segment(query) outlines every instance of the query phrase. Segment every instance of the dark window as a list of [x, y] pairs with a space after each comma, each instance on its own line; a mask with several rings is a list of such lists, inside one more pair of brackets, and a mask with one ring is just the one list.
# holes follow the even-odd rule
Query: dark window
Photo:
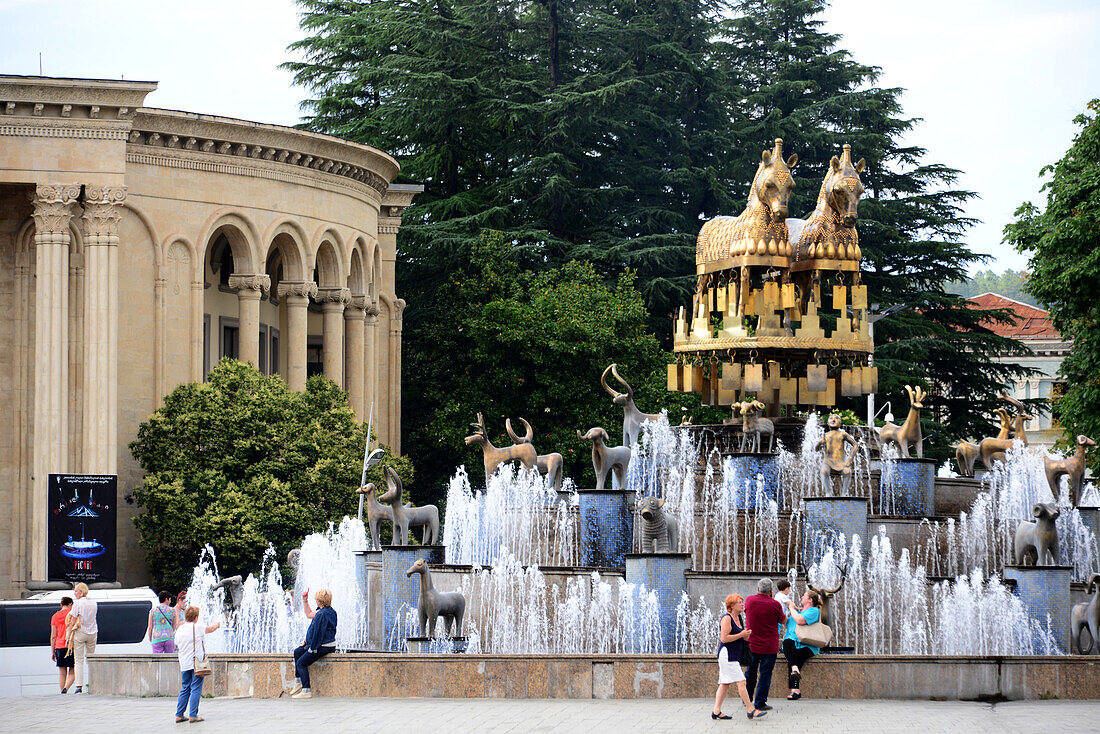
[[[10, 604], [0, 605], [0, 647], [46, 646], [50, 644], [51, 616], [61, 608], [55, 601], [29, 604]], [[135, 600], [131, 601], [97, 601], [98, 644], [130, 644], [140, 642], [144, 639], [152, 603], [148, 601]]]
[[236, 320], [222, 319], [222, 357], [238, 358], [239, 350], [239, 332], [238, 325]]
[[270, 374], [275, 375], [279, 374], [280, 365], [279, 363], [280, 338], [278, 329], [271, 328], [270, 373]]
[[268, 326], [261, 323], [259, 333], [259, 369], [261, 373], [267, 375], [271, 374], [268, 365], [268, 359], [267, 355], [268, 349]]

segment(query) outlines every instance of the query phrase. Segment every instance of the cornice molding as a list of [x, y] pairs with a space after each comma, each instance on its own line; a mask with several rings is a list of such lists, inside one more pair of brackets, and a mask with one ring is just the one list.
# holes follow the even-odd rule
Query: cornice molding
[[22, 117], [9, 117], [0, 115], [0, 136], [45, 137], [111, 140], [127, 140], [131, 126], [128, 121]]

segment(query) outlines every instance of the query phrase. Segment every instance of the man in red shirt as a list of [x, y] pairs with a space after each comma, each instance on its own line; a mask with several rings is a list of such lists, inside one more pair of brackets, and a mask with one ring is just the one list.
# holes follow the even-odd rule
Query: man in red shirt
[[71, 611], [73, 603], [72, 597], [64, 596], [61, 601], [61, 607], [51, 618], [51, 657], [55, 662], [59, 670], [59, 685], [62, 693], [67, 693], [68, 688], [73, 684], [75, 677], [74, 668], [75, 664], [73, 651], [67, 651], [66, 632], [66, 618]]
[[757, 710], [767, 711], [773, 708], [767, 704], [773, 670], [779, 648], [779, 626], [785, 622], [785, 613], [781, 605], [772, 596], [772, 581], [766, 577], [758, 582], [757, 589], [758, 593], [748, 597], [745, 604], [746, 616], [746, 629], [752, 630], [752, 634], [748, 641], [752, 659], [746, 675], [747, 690], [754, 696], [754, 705]]

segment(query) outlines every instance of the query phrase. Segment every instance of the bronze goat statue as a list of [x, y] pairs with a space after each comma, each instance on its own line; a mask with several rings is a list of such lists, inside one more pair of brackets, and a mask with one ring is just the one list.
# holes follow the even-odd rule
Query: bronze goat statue
[[[545, 475], [548, 479], [549, 488], [557, 491], [561, 489], [563, 477], [564, 461], [562, 454], [555, 452], [543, 455], [536, 455], [536, 468], [540, 475]], [[515, 445], [524, 444], [531, 444], [533, 437], [533, 430], [531, 426], [522, 416], [519, 420], [525, 425], [526, 432], [525, 436], [520, 437], [515, 434], [511, 426], [510, 419], [506, 419], [506, 431]]]
[[[1100, 574], [1090, 574], [1086, 587], [1086, 592], [1092, 594], [1091, 600], [1075, 605], [1071, 611], [1071, 641], [1077, 648], [1078, 653], [1083, 655], [1088, 654], [1095, 649], [1100, 653]], [[1090, 633], [1090, 640], [1088, 646], [1081, 645], [1081, 633], [1086, 630]]]
[[444, 622], [443, 627], [444, 633], [453, 636], [461, 635], [462, 626], [466, 602], [465, 597], [459, 592], [441, 592], [436, 590], [432, 581], [428, 565], [424, 559], [418, 559], [406, 572], [407, 577], [417, 574], [421, 574], [420, 591], [417, 604], [420, 634], [427, 637], [434, 637], [438, 618], [443, 617]]
[[[618, 374], [617, 365], [613, 363], [605, 369], [601, 376], [601, 386], [613, 397], [613, 404], [622, 407], [624, 411], [623, 436], [623, 445], [630, 448], [638, 441], [642, 424], [646, 421], [655, 421], [660, 419], [660, 414], [646, 414], [639, 410], [634, 402], [632, 387]], [[626, 392], [619, 392], [608, 385], [607, 380], [608, 371], [612, 374], [616, 380], [624, 386]]]
[[[979, 454], [979, 445], [964, 440], [959, 442], [956, 447], [956, 463], [958, 467], [960, 476], [973, 477], [975, 462]], [[995, 438], [1001, 440], [1007, 439], [1011, 436], [1012, 418], [1008, 411], [999, 407], [996, 412], [1000, 420], [1000, 430]]]
[[481, 446], [483, 453], [483, 462], [487, 484], [501, 464], [517, 460], [526, 469], [534, 471], [537, 467], [537, 450], [530, 444], [519, 444], [507, 447], [495, 447], [488, 438], [482, 413], [478, 412], [477, 417], [477, 423], [470, 424], [475, 433], [464, 438], [466, 446], [477, 444]]
[[1032, 521], [1022, 521], [1017, 527], [1014, 540], [1014, 553], [1015, 563], [1022, 566], [1032, 550], [1036, 553], [1034, 565], [1057, 565], [1059, 561], [1059, 542], [1056, 521], [1061, 512], [1054, 503], [1036, 503], [1033, 508], [1032, 513], [1036, 520]]
[[385, 472], [388, 489], [379, 500], [390, 505], [393, 518], [392, 545], [406, 545], [410, 527], [422, 526], [422, 545], [434, 545], [438, 543], [440, 526], [438, 508], [433, 505], [417, 507], [403, 505], [401, 501], [403, 490], [401, 479], [391, 467], [386, 467]]
[[1096, 446], [1095, 440], [1080, 434], [1076, 438], [1076, 449], [1074, 455], [1068, 459], [1056, 460], [1052, 459], [1048, 456], [1044, 458], [1045, 470], [1046, 477], [1052, 494], [1056, 497], [1060, 496], [1060, 481], [1063, 476], [1069, 478], [1067, 482], [1071, 506], [1076, 506], [1082, 492], [1087, 447]]
[[737, 407], [742, 419], [742, 435], [740, 447], [741, 452], [761, 453], [762, 435], [767, 435], [769, 440], [767, 453], [772, 453], [774, 442], [774, 424], [771, 420], [758, 415], [766, 408], [765, 404], [757, 400], [753, 400], [739, 403]]
[[1013, 419], [1013, 439], [988, 438], [981, 440], [979, 447], [979, 454], [986, 469], [992, 471], [995, 462], [1005, 463], [1007, 450], [1013, 447], [1015, 440], [1020, 440], [1024, 446], [1029, 445], [1025, 427], [1027, 421], [1033, 418], [1024, 404], [1018, 400], [1001, 393], [1000, 398], [1016, 407], [1018, 412]]
[[620, 488], [625, 488], [625, 479], [631, 456], [631, 450], [628, 446], [611, 447], [606, 445], [609, 440], [609, 435], [606, 430], [601, 427], [593, 427], [586, 434], [577, 430], [578, 439], [592, 441], [592, 460], [596, 481], [595, 489], [600, 490], [604, 489], [608, 474], [613, 472], [615, 480]]
[[899, 447], [900, 458], [910, 458], [909, 451], [911, 446], [915, 446], [917, 457], [923, 459], [923, 440], [920, 421], [920, 411], [923, 407], [923, 400], [927, 394], [920, 386], [912, 387], [906, 385], [905, 389], [909, 396], [910, 404], [910, 410], [903, 424], [899, 426], [891, 422], [887, 422], [882, 428], [876, 428], [879, 444], [893, 443]]

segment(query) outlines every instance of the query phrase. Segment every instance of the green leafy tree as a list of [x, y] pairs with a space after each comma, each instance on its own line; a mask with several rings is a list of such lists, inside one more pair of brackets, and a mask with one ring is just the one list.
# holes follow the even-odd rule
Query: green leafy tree
[[944, 287], [949, 292], [958, 294], [966, 298], [970, 298], [986, 293], [996, 293], [1015, 300], [1034, 306], [1039, 306], [1035, 298], [1027, 289], [1028, 274], [1024, 271], [1016, 270], [1009, 268], [1002, 273], [998, 273], [990, 269], [979, 270], [966, 280], [951, 282]]
[[[954, 454], [951, 445], [957, 439], [986, 433], [1003, 384], [1026, 371], [993, 358], [1026, 354], [1021, 344], [991, 333], [987, 324], [1010, 320], [1008, 312], [971, 310], [959, 295], [945, 291], [946, 284], [966, 278], [967, 268], [985, 257], [971, 251], [962, 238], [972, 222], [962, 209], [974, 193], [953, 187], [960, 172], [940, 164], [922, 163], [925, 149], [901, 141], [920, 121], [902, 116], [901, 89], [876, 87], [880, 69], [859, 63], [838, 45], [841, 37], [822, 31], [825, 0], [740, 0], [732, 24], [735, 61], [742, 73], [745, 118], [738, 128], [740, 150], [757, 152], [771, 147], [774, 138], [784, 138], [786, 151], [799, 154], [791, 212], [812, 212], [828, 162], [849, 142], [855, 159], [866, 158], [867, 168], [861, 177], [867, 190], [860, 204], [858, 230], [863, 257], [861, 278], [878, 310], [901, 309], [875, 325], [875, 362], [880, 372], [880, 401], [891, 399], [895, 413], [903, 414], [907, 403], [903, 385], [920, 384], [931, 391], [923, 415], [926, 455], [943, 460]], [[862, 400], [846, 399], [840, 404], [864, 415]], [[745, 156], [744, 181], [751, 178], [756, 159]]]
[[614, 406], [598, 382], [606, 365], [617, 361], [641, 409], [655, 412], [667, 407], [677, 423], [684, 404], [698, 421], [702, 420], [697, 398], [665, 391], [667, 355], [647, 328], [647, 311], [630, 272], [622, 275], [616, 285], [608, 287], [589, 264], [574, 261], [547, 271], [522, 270], [512, 249], [499, 233], [488, 233], [476, 243], [470, 259], [435, 295], [447, 307], [438, 309], [439, 319], [422, 325], [421, 348], [408, 354], [406, 373], [414, 378], [403, 396], [408, 453], [418, 458], [418, 475], [423, 494], [443, 493], [446, 480], [459, 464], [465, 464], [474, 482], [484, 481], [480, 448], [463, 444], [469, 425], [481, 411], [493, 445], [512, 445], [504, 430], [505, 418], [522, 434], [518, 418], [524, 417], [534, 426], [534, 444], [541, 453], [560, 452], [565, 459], [565, 473], [583, 485], [592, 485], [591, 444], [578, 439], [575, 432], [599, 425], [608, 429], [614, 446], [621, 442], [622, 409]]
[[[203, 545], [214, 546], [223, 575], [255, 571], [269, 544], [282, 556], [299, 544], [304, 536], [356, 512], [367, 426], [357, 421], [344, 393], [323, 375], [309, 378], [305, 392], [292, 392], [279, 377], [266, 377], [250, 365], [226, 358], [210, 374], [207, 382], [182, 384], [166, 397], [163, 404], [140, 427], [130, 449], [146, 475], [132, 497], [145, 511], [134, 518], [155, 582], [177, 589], [187, 583]], [[394, 466], [407, 485], [413, 476], [409, 461], [387, 455], [368, 475], [368, 479], [383, 487], [382, 466]]]
[[[1065, 394], [1054, 405], [1054, 413], [1066, 430], [1062, 443], [1070, 448], [1077, 433], [1100, 439], [1100, 304], [1095, 295], [1100, 289], [1100, 99], [1088, 102], [1087, 111], [1073, 120], [1081, 129], [1063, 158], [1041, 171], [1051, 179], [1043, 185], [1047, 195], [1046, 207], [1042, 211], [1029, 201], [1016, 210], [1016, 220], [1005, 228], [1005, 241], [1030, 256], [1029, 290], [1049, 308], [1052, 322], [1065, 338], [1074, 340], [1070, 354], [1062, 363], [1060, 372], [1066, 383]], [[1100, 456], [1093, 450], [1089, 462], [1094, 471], [1100, 469]]]

